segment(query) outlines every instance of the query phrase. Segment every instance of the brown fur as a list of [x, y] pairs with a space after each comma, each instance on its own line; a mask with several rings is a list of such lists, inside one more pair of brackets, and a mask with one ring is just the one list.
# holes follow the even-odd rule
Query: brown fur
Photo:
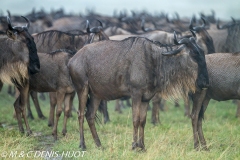
[[[196, 50], [192, 52], [191, 47], [182, 46], [179, 54], [175, 56], [169, 57], [164, 56], [161, 54], [167, 50], [163, 47], [161, 47], [146, 38], [133, 37], [120, 41], [104, 41], [91, 44], [84, 47], [72, 57], [68, 64], [71, 77], [79, 99], [79, 113], [80, 135], [80, 147], [86, 149], [83, 132], [83, 117], [88, 94], [90, 94], [90, 104], [86, 113], [86, 118], [92, 133], [93, 138], [97, 146], [102, 146], [95, 128], [94, 119], [97, 108], [101, 100], [111, 100], [123, 97], [132, 97], [133, 121], [134, 130], [133, 137], [133, 150], [137, 147], [144, 149], [144, 128], [146, 121], [146, 115], [148, 103], [154, 95], [158, 92], [165, 97], [173, 97], [177, 98], [190, 92], [196, 92], [196, 82], [199, 77], [198, 73], [202, 68], [198, 67], [198, 65], [189, 54], [194, 54]], [[199, 57], [204, 57], [203, 52], [200, 53]], [[200, 60], [205, 63], [204, 58]]]
[[[202, 129], [202, 120], [204, 116], [204, 113], [207, 108], [210, 98], [219, 101], [223, 101], [232, 99], [236, 99], [240, 100], [240, 87], [239, 83], [240, 75], [239, 71], [240, 63], [240, 54], [238, 53], [234, 54], [230, 53], [216, 53], [214, 54], [206, 55], [206, 60], [208, 68], [209, 82], [209, 87], [204, 93], [199, 91], [193, 94], [193, 107], [191, 115], [192, 121], [194, 121], [197, 125], [193, 127], [194, 139], [194, 148], [199, 149], [201, 144], [204, 149], [208, 150]], [[197, 109], [196, 104], [200, 104], [200, 110], [199, 115], [196, 111]]]
[[31, 36], [28, 31], [29, 24], [29, 20], [23, 17], [28, 23], [28, 25], [20, 27], [18, 26], [12, 27], [10, 19], [7, 17], [8, 24], [8, 28], [6, 32], [8, 34], [0, 34], [0, 50], [1, 54], [0, 61], [0, 79], [5, 83], [12, 83], [16, 86], [20, 93], [16, 100], [14, 104], [16, 115], [20, 132], [25, 132], [22, 123], [22, 119], [23, 117], [27, 130], [27, 134], [30, 134], [31, 132], [27, 119], [26, 114], [26, 104], [28, 95], [29, 87], [29, 74], [35, 74], [39, 71], [40, 67], [39, 60], [36, 51], [36, 46]]

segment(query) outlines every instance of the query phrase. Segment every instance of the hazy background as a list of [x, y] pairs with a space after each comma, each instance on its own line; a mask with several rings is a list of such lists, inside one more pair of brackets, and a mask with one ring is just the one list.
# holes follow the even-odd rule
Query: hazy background
[[180, 0], [176, 1], [164, 0], [0, 0], [0, 12], [1, 10], [5, 16], [7, 9], [13, 14], [26, 14], [31, 12], [34, 7], [37, 11], [43, 8], [44, 10], [49, 12], [53, 9], [63, 8], [66, 13], [75, 13], [73, 14], [85, 13], [86, 9], [93, 9], [97, 13], [112, 16], [115, 9], [118, 13], [124, 10], [128, 11], [129, 14], [131, 10], [140, 11], [145, 10], [152, 14], [157, 13], [163, 12], [168, 13], [169, 17], [173, 16], [176, 11], [181, 17], [190, 17], [194, 14], [198, 16], [200, 12], [207, 14], [211, 14], [211, 10], [214, 10], [216, 14], [216, 18], [219, 18], [223, 20], [230, 20], [231, 15], [233, 18], [240, 19], [240, 0]]

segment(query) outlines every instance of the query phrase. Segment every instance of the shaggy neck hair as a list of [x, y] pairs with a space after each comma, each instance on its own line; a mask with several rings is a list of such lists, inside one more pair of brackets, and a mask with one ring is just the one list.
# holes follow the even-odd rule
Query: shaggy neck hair
[[[198, 68], [197, 63], [192, 60], [189, 55], [185, 54], [184, 55], [180, 53], [179, 55], [171, 56], [164, 56], [160, 53], [159, 52], [159, 48], [157, 52], [156, 50], [153, 55], [155, 58], [156, 62], [155, 73], [157, 76], [158, 87], [161, 95], [164, 99], [178, 99], [182, 97], [185, 98], [189, 95], [187, 94], [196, 91], [196, 84]], [[162, 52], [166, 52], [166, 49], [163, 49]], [[153, 50], [155, 50], [154, 47]]]
[[[28, 50], [24, 48], [23, 44], [22, 43], [18, 41], [14, 41], [10, 39], [5, 35], [1, 35], [0, 38], [0, 51], [1, 55], [0, 60], [0, 78], [3, 83], [11, 84], [15, 84], [17, 86], [24, 86], [29, 78], [28, 71], [28, 58], [27, 60], [28, 55], [21, 55], [25, 52], [28, 52]], [[23, 53], [22, 54], [18, 54], [21, 53]]]

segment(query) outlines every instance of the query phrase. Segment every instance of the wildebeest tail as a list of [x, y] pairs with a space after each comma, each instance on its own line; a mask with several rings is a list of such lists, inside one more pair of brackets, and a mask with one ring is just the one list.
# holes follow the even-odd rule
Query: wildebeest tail
[[[95, 117], [95, 121], [98, 125], [103, 123], [101, 121], [101, 120], [97, 112], [96, 111]], [[90, 99], [89, 95], [87, 100], [85, 112], [86, 114], [87, 112], [90, 108], [89, 109], [90, 105]]]

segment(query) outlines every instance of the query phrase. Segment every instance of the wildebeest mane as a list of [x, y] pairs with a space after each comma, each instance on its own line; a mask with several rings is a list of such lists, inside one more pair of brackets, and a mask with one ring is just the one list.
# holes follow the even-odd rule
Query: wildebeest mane
[[37, 54], [37, 50], [36, 45], [32, 38], [27, 38], [27, 44], [26, 42], [29, 52], [29, 65], [28, 69], [30, 74], [34, 74], [37, 72], [34, 69], [36, 65], [39, 69], [40, 68], [40, 64]]
[[69, 58], [73, 56], [76, 52], [72, 51], [73, 50], [63, 49], [59, 49], [54, 51], [46, 53], [44, 53], [52, 57], [56, 56], [57, 55], [62, 52], [64, 52], [68, 54]]
[[[159, 84], [161, 89], [160, 93], [163, 98], [172, 100], [174, 99], [185, 98], [188, 96], [187, 93], [191, 93], [195, 92], [196, 88], [196, 83], [197, 75], [196, 70], [197, 64], [192, 63], [191, 60], [190, 56], [187, 55], [175, 56], [166, 57], [161, 54], [170, 50], [174, 50], [178, 48], [180, 50], [181, 50], [185, 47], [172, 44], [170, 45], [163, 45], [161, 44], [160, 46], [155, 41], [156, 47], [163, 47], [162, 48], [161, 53], [159, 53], [159, 49], [152, 48], [154, 55], [157, 64], [155, 66], [155, 74], [159, 74], [158, 79]], [[171, 47], [170, 49], [168, 48]]]
[[41, 38], [42, 44], [43, 44], [46, 38], [49, 41], [46, 43], [50, 44], [50, 43], [53, 39], [51, 38], [56, 37], [58, 38], [56, 39], [60, 39], [62, 36], [66, 35], [70, 37], [71, 37], [71, 43], [73, 43], [75, 39], [76, 36], [80, 36], [88, 34], [83, 32], [79, 32], [76, 34], [71, 33], [73, 32], [66, 32], [55, 30], [48, 30], [50, 31], [45, 31], [37, 34], [36, 37], [37, 35], [37, 40], [38, 42]]
[[152, 43], [158, 46], [159, 47], [167, 49], [166, 50], [166, 52], [170, 50], [176, 49], [177, 47], [177, 45], [173, 44], [164, 44], [158, 41], [154, 41], [149, 39], [145, 37], [129, 37], [122, 40], [123, 41], [129, 41], [130, 38], [131, 40], [130, 44], [131, 42], [133, 46], [134, 41], [138, 38], [144, 38], [145, 39], [151, 43]]
[[[170, 99], [178, 99], [183, 97], [185, 98], [189, 95], [186, 93], [194, 93], [196, 90], [196, 84], [197, 74], [196, 70], [197, 64], [192, 61], [189, 55], [183, 55], [179, 56], [179, 55], [167, 57], [162, 55], [162, 53], [177, 49], [182, 50], [184, 47], [184, 45], [178, 46], [180, 45], [171, 44], [169, 45], [154, 41], [148, 39], [144, 37], [130, 37], [121, 41], [128, 41], [129, 48], [125, 48], [126, 52], [131, 52], [131, 50], [135, 50], [135, 44], [143, 43], [139, 46], [142, 46], [145, 55], [144, 58], [149, 58], [153, 59], [149, 62], [155, 67], [148, 69], [152, 71], [152, 73], [150, 73], [156, 80], [157, 85], [159, 85], [161, 89], [161, 94], [163, 98]], [[152, 56], [146, 56], [150, 54]], [[148, 65], [150, 64], [145, 64]]]

